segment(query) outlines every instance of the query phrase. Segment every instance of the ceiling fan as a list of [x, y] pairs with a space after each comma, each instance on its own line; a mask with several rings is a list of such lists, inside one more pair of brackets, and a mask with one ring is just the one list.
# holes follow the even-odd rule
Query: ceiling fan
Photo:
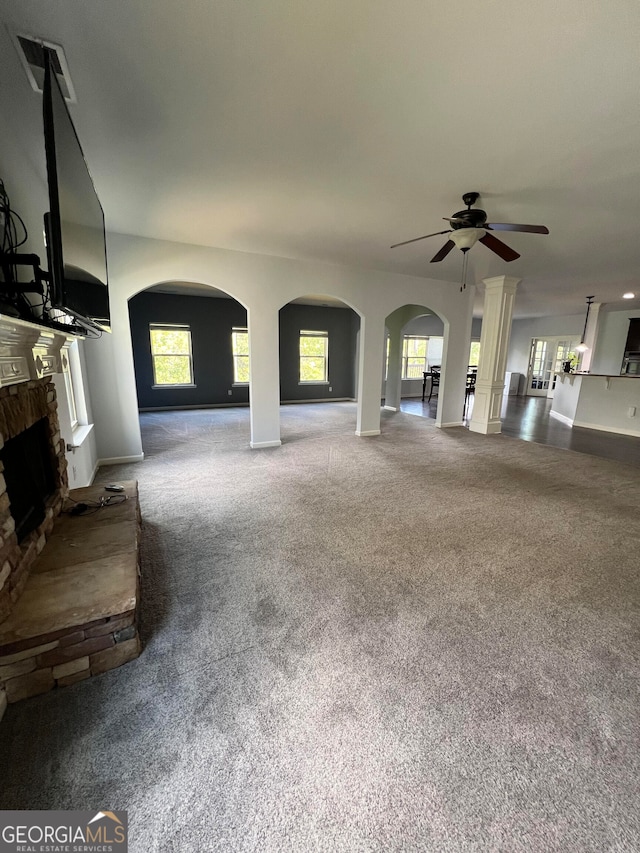
[[390, 246], [394, 248], [442, 234], [453, 234], [431, 260], [431, 264], [442, 261], [456, 245], [465, 254], [478, 240], [506, 262], [510, 262], [521, 256], [490, 232], [495, 231], [507, 231], [549, 234], [547, 226], [504, 223], [488, 223], [486, 211], [477, 208], [471, 209], [481, 194], [477, 192], [467, 192], [462, 197], [463, 202], [467, 205], [467, 209], [455, 213], [450, 217], [442, 217], [452, 225], [450, 229], [401, 242]]

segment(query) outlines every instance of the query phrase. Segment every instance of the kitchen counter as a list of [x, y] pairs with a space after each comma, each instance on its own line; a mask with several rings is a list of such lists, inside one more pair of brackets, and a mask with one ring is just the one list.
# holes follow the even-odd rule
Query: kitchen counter
[[640, 376], [585, 373], [558, 373], [550, 415], [555, 418], [571, 426], [577, 426], [640, 437]]

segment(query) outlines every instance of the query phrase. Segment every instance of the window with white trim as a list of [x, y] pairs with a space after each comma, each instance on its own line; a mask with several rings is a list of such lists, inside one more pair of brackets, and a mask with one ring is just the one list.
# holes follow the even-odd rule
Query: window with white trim
[[61, 431], [66, 443], [75, 449], [82, 445], [93, 426], [89, 421], [89, 410], [87, 398], [85, 394], [80, 347], [78, 340], [67, 340], [63, 345], [61, 353], [62, 369], [62, 374], [54, 376], [59, 405], [58, 411]]
[[422, 379], [424, 373], [427, 369], [427, 364], [428, 336], [414, 336], [404, 335], [403, 340], [402, 371], [402, 379]]
[[477, 367], [479, 363], [480, 347], [480, 341], [472, 341], [470, 345], [469, 362], [469, 366]]
[[[71, 428], [74, 430], [78, 427], [79, 423], [78, 414], [75, 396], [74, 385], [70, 363], [67, 364], [67, 369], [63, 369], [63, 377], [65, 385], [67, 404], [69, 412]], [[68, 351], [62, 353], [68, 359]]]
[[443, 355], [444, 339], [442, 336], [429, 336], [427, 350], [427, 370], [431, 370], [434, 367], [441, 367]]
[[299, 384], [317, 384], [328, 383], [328, 331], [301, 330], [299, 341]]
[[189, 325], [150, 323], [150, 338], [153, 367], [153, 388], [182, 387], [194, 387], [191, 332]]
[[232, 327], [232, 341], [233, 369], [234, 373], [233, 380], [233, 385], [245, 385], [249, 383], [250, 374], [249, 359], [249, 350], [248, 329], [245, 327]]

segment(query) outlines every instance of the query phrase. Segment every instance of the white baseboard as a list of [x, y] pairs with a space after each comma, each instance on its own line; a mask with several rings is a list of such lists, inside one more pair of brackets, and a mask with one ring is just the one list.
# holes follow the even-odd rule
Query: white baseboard
[[[147, 407], [141, 407], [137, 410], [142, 413], [170, 411], [191, 410], [198, 410], [228, 408], [249, 407], [250, 403], [245, 401], [243, 402], [237, 401], [235, 402], [229, 402], [209, 404], [202, 404], [171, 406]], [[322, 398], [287, 400], [281, 400], [279, 405], [289, 405], [311, 403], [356, 402], [356, 398], [352, 397], [334, 397], [330, 398]]]
[[233, 408], [242, 407], [249, 407], [249, 403], [245, 401], [243, 402], [232, 402], [209, 404], [200, 404], [173, 406], [142, 407], [137, 410], [141, 413], [188, 410], [196, 410], [213, 409], [233, 407]]
[[381, 434], [381, 430], [377, 430], [359, 431], [358, 430], [355, 431], [356, 436], [361, 437], [377, 436]]
[[580, 427], [617, 434], [625, 435], [635, 437], [640, 437], [640, 430], [631, 430], [583, 422], [574, 421], [572, 426]]
[[553, 411], [554, 410], [550, 410], [549, 415], [555, 419], [571, 427], [574, 425], [574, 420], [569, 417]]
[[115, 457], [99, 459], [97, 463], [97, 467], [102, 467], [110, 465], [131, 463], [138, 462], [142, 462], [144, 459], [144, 453], [136, 455], [119, 457]]
[[281, 400], [279, 405], [291, 405], [309, 403], [322, 403], [345, 402], [356, 402], [356, 399], [351, 397], [334, 397], [330, 398], [315, 398], [291, 400]]
[[276, 441], [254, 442], [250, 442], [251, 449], [261, 449], [273, 447], [280, 447], [282, 443], [281, 440], [274, 440]]
[[399, 408], [387, 405], [383, 405], [385, 406], [383, 408], [388, 411], [397, 412], [401, 410]]
[[457, 421], [455, 422], [437, 423], [434, 425], [438, 428], [448, 428], [464, 426], [463, 421]]
[[502, 420], [490, 420], [487, 424], [484, 421], [476, 422], [472, 419], [469, 423], [469, 431], [481, 435], [497, 435], [502, 433]]

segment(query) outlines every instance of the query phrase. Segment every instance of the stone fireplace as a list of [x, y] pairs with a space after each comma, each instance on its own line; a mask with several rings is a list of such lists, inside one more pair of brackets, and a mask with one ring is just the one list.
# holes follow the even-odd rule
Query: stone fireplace
[[[137, 628], [139, 595], [138, 551], [140, 523], [136, 481], [125, 482], [120, 504], [110, 505], [102, 486], [91, 486], [69, 492], [64, 440], [61, 436], [53, 375], [63, 371], [62, 348], [67, 336], [62, 333], [0, 315], [0, 546], [0, 719], [9, 704], [57, 687], [63, 687], [122, 665], [140, 655], [140, 642]], [[67, 496], [107, 510], [85, 517], [61, 512]]]
[[[51, 334], [43, 341], [41, 332], [26, 330], [27, 341], [20, 346], [20, 339], [26, 336], [16, 321], [12, 320], [0, 332], [0, 380], [5, 387], [0, 387], [0, 448], [42, 421], [41, 440], [47, 444], [42, 450], [44, 459], [48, 457], [52, 480], [50, 493], [45, 497], [42, 518], [30, 532], [19, 542], [4, 474], [0, 476], [0, 623], [6, 619], [22, 593], [34, 561], [43, 548], [68, 493], [67, 467], [64, 442], [60, 436], [55, 389], [51, 377], [58, 367], [59, 353], [65, 336]], [[24, 350], [35, 343], [47, 352], [34, 352], [32, 345], [29, 360]]]

